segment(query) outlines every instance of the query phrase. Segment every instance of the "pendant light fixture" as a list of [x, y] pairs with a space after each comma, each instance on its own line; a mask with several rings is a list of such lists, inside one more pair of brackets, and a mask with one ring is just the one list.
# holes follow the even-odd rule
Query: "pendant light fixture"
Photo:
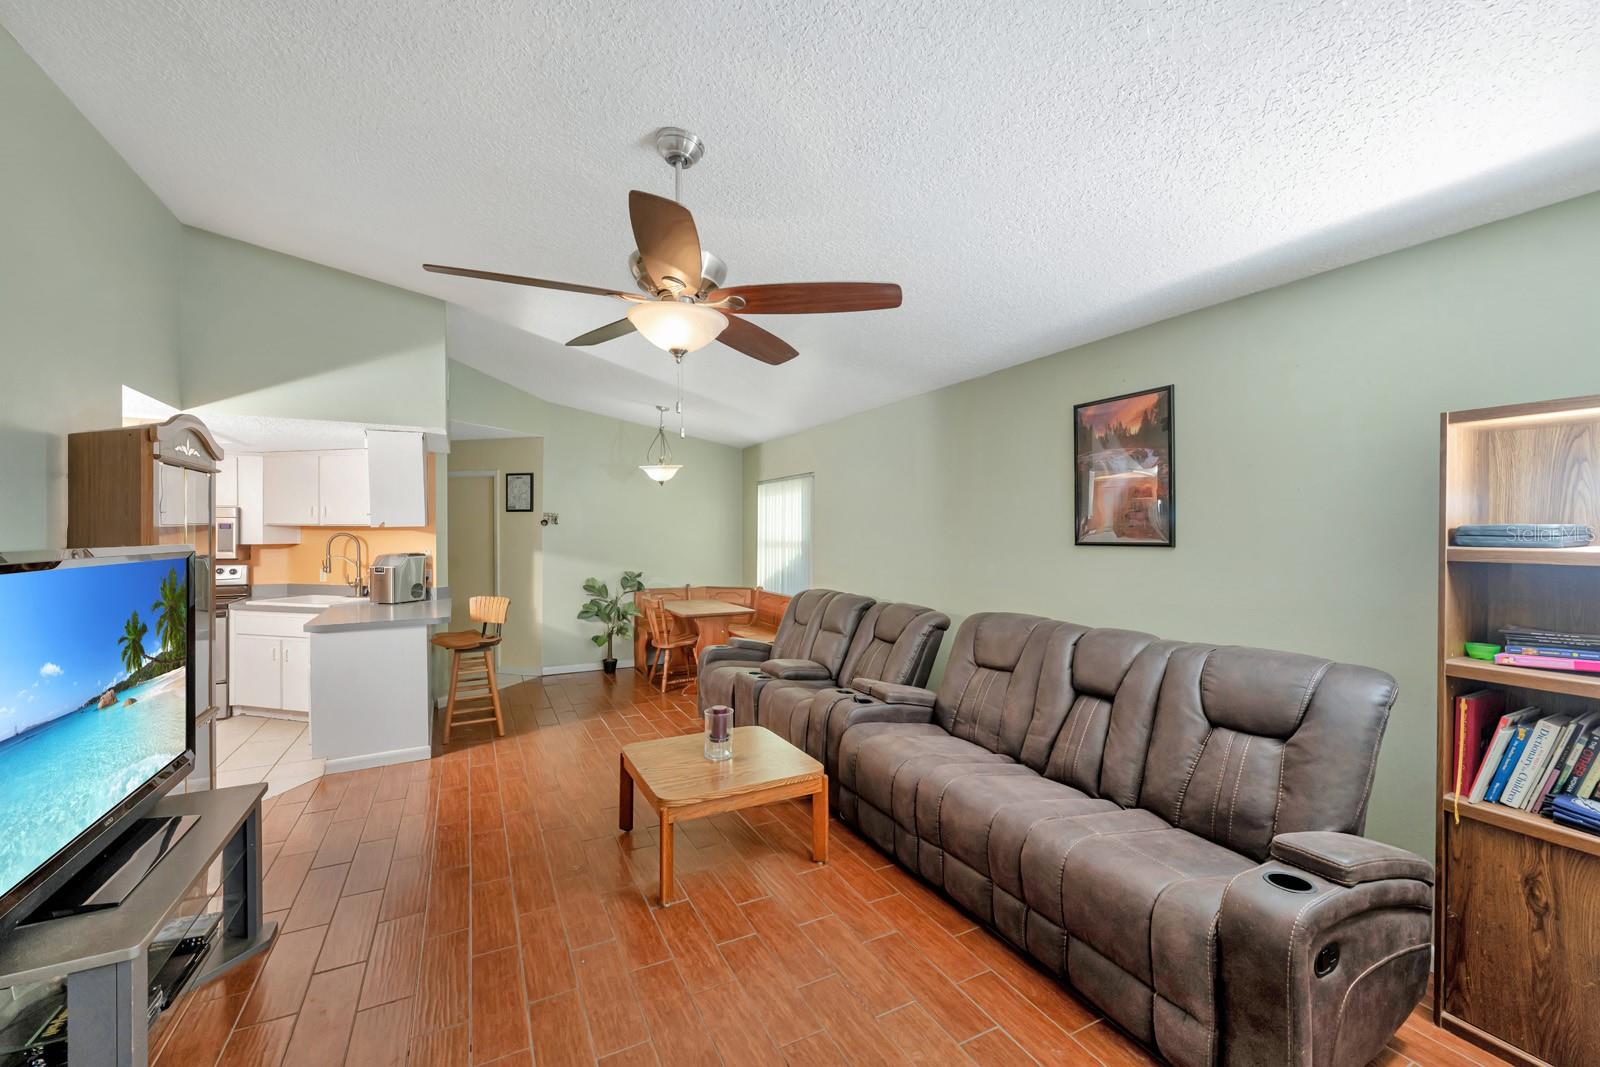
[[645, 463], [640, 465], [640, 470], [659, 485], [672, 479], [683, 466], [674, 462], [664, 430], [664, 417], [669, 408], [663, 405], [656, 405], [658, 412], [658, 431], [647, 450]]

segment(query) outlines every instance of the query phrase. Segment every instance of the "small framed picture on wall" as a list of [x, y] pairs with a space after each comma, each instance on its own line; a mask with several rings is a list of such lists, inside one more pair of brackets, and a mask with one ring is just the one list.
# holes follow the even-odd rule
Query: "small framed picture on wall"
[[505, 480], [505, 511], [510, 512], [532, 512], [534, 500], [534, 475], [530, 473], [507, 473]]
[[1074, 406], [1074, 440], [1075, 544], [1171, 547], [1176, 543], [1173, 474], [1173, 389], [1170, 385]]

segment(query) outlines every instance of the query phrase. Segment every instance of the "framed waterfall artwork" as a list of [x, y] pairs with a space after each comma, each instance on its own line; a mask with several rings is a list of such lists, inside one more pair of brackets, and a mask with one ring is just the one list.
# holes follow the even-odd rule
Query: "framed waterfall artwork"
[[1074, 405], [1075, 544], [1168, 547], [1175, 545], [1175, 522], [1173, 472], [1173, 389], [1171, 385]]

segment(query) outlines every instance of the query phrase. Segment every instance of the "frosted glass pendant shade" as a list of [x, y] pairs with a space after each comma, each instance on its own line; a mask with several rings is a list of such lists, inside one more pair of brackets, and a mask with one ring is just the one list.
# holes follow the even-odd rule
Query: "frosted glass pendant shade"
[[727, 318], [714, 308], [676, 300], [663, 300], [635, 304], [626, 315], [639, 333], [655, 346], [670, 352], [693, 352], [712, 342], [728, 324]]
[[682, 464], [649, 464], [640, 466], [641, 470], [650, 478], [658, 483], [664, 483], [672, 479], [681, 468]]

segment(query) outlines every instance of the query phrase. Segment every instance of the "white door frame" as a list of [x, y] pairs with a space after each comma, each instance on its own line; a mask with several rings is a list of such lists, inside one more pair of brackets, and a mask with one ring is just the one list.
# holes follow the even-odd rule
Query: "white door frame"
[[[501, 595], [501, 557], [500, 514], [497, 504], [499, 483], [499, 472], [495, 470], [450, 470], [448, 474], [448, 479], [487, 478], [490, 482], [491, 521], [490, 525], [493, 559], [494, 583], [493, 595]], [[497, 670], [500, 663], [500, 647], [497, 643], [493, 650]]]

